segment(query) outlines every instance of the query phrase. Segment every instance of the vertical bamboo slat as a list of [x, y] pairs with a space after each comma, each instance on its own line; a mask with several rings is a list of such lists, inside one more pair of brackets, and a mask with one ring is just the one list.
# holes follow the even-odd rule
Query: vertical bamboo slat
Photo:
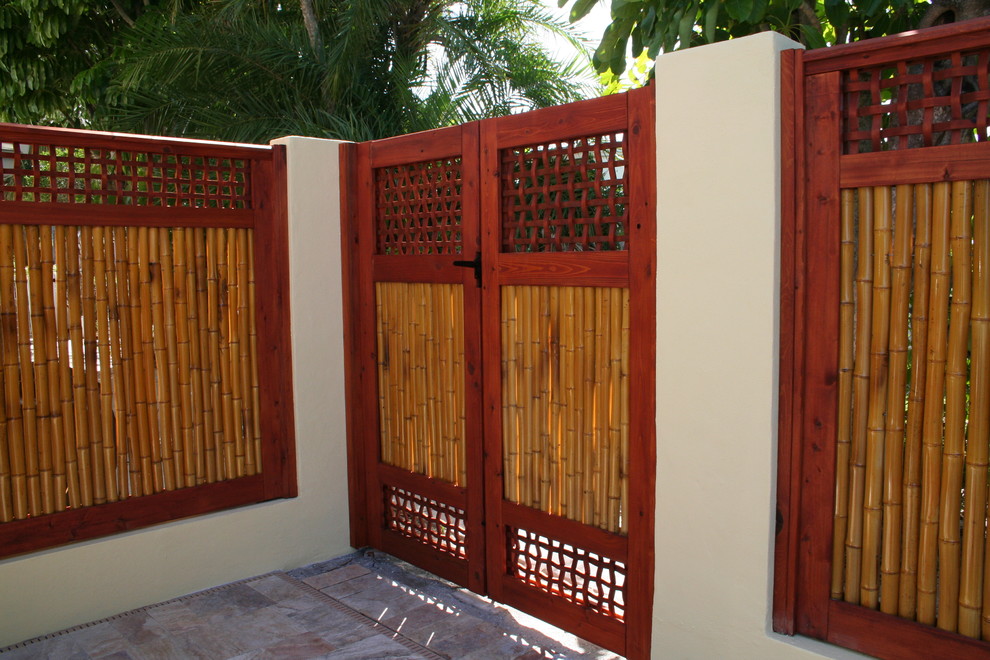
[[39, 467], [37, 403], [37, 396], [35, 384], [35, 372], [33, 367], [27, 275], [27, 249], [24, 227], [18, 227], [13, 231], [14, 259], [17, 266], [14, 272], [14, 282], [17, 310], [17, 342], [21, 387], [21, 412], [23, 423], [24, 445], [24, 465], [29, 511], [32, 516], [37, 516], [43, 513]]
[[918, 547], [920, 536], [920, 527], [923, 430], [927, 369], [928, 337], [928, 306], [931, 269], [932, 185], [916, 185], [915, 190], [915, 256], [913, 274], [913, 299], [911, 323], [912, 345], [911, 379], [908, 403], [903, 482], [903, 541], [899, 586], [898, 615], [913, 619], [916, 615], [918, 564]]
[[855, 308], [855, 295], [854, 288], [856, 243], [855, 239], [856, 203], [855, 191], [843, 190], [841, 195], [840, 294], [840, 322], [838, 388], [838, 410], [836, 450], [836, 480], [834, 508], [831, 595], [833, 599], [843, 598], [845, 545], [849, 511], [849, 463], [851, 442], [852, 406], [854, 355], [853, 349]]
[[946, 401], [939, 515], [939, 600], [937, 622], [938, 628], [955, 631], [957, 626], [960, 568], [960, 519], [965, 443], [970, 313], [971, 297], [971, 241], [972, 203], [971, 184], [965, 181], [953, 182], [951, 189], [952, 205], [950, 227], [952, 282], [948, 348], [945, 377]]
[[17, 344], [17, 326], [18, 316], [16, 304], [14, 278], [15, 264], [13, 246], [13, 233], [15, 228], [9, 225], [0, 225], [0, 330], [3, 334], [3, 347], [4, 391], [7, 421], [7, 446], [10, 476], [13, 517], [18, 520], [27, 517], [29, 510], [23, 426], [20, 385], [21, 381]]
[[914, 206], [912, 186], [898, 186], [895, 191], [896, 216], [891, 254], [891, 290], [888, 394], [885, 433], [883, 488], [883, 510], [880, 608], [885, 613], [896, 614], [898, 610], [899, 581], [901, 558], [901, 545], [905, 416], [909, 337], [908, 328], [911, 287], [912, 226]]
[[47, 357], [47, 369], [49, 408], [51, 419], [51, 442], [53, 469], [53, 511], [66, 509], [68, 484], [64, 438], [66, 433], [62, 411], [59, 361], [55, 303], [56, 288], [55, 263], [55, 232], [52, 228], [46, 227], [40, 232], [42, 297], [44, 320], [44, 337], [39, 339], [44, 342], [44, 353]]
[[69, 505], [73, 508], [86, 505], [83, 498], [83, 478], [89, 471], [83, 472], [78, 461], [76, 424], [75, 401], [70, 364], [70, 336], [68, 316], [70, 312], [69, 272], [70, 268], [69, 254], [70, 238], [75, 236], [75, 228], [55, 227], [55, 262], [61, 266], [56, 272], [56, 302], [55, 307], [57, 340], [59, 349], [59, 376], [61, 407], [65, 433], [63, 443], [66, 466]]
[[853, 423], [849, 470], [849, 517], [846, 537], [845, 580], [843, 592], [846, 602], [858, 604], [860, 600], [860, 583], [862, 564], [863, 510], [869, 420], [870, 366], [871, 318], [874, 270], [873, 265], [874, 252], [873, 209], [873, 189], [861, 188], [858, 195], [859, 241], [857, 259], [856, 292], [856, 319], [854, 371], [853, 378]]
[[985, 528], [987, 516], [987, 475], [990, 459], [990, 181], [983, 180], [975, 183], [973, 201], [972, 305], [970, 319], [971, 336], [970, 411], [965, 469], [965, 485], [966, 499], [963, 520], [960, 585], [958, 604], [958, 630], [961, 634], [976, 638], [990, 636], [981, 629], [981, 616], [985, 617], [986, 597], [984, 590], [985, 563]]
[[55, 512], [55, 498], [53, 478], [53, 440], [48, 358], [46, 337], [47, 333], [42, 288], [41, 237], [38, 226], [25, 226], [29, 293], [31, 337], [33, 352], [33, 366], [36, 389], [38, 457], [38, 469], [41, 493], [41, 508], [44, 514]]
[[100, 435], [102, 446], [102, 468], [107, 501], [116, 501], [120, 498], [117, 474], [117, 458], [118, 452], [115, 440], [116, 431], [114, 423], [113, 402], [114, 389], [111, 376], [116, 367], [115, 360], [111, 360], [110, 343], [110, 328], [107, 271], [108, 254], [112, 255], [112, 248], [109, 238], [102, 227], [94, 227], [92, 232], [93, 248], [93, 273], [95, 284], [95, 309], [96, 359], [98, 367], [95, 376], [98, 382]]
[[873, 193], [874, 218], [873, 298], [870, 347], [870, 375], [868, 423], [865, 473], [862, 566], [860, 582], [860, 603], [864, 606], [876, 609], [879, 603], [879, 567], [882, 520], [884, 441], [888, 380], [887, 369], [890, 328], [890, 257], [892, 218], [889, 191], [877, 187]]
[[949, 237], [950, 195], [949, 184], [936, 183], [933, 193], [932, 250], [929, 308], [929, 340], [923, 430], [922, 476], [917, 609], [917, 620], [934, 626], [936, 616], [937, 548], [944, 399], [945, 368], [947, 345], [947, 320], [949, 292]]

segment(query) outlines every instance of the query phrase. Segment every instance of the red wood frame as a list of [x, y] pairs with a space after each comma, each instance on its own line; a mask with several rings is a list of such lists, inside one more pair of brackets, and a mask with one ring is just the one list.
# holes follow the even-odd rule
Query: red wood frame
[[[344, 228], [345, 312], [349, 424], [348, 435], [352, 544], [378, 546], [499, 600], [523, 609], [632, 658], [649, 658], [652, 625], [655, 481], [655, 352], [656, 200], [655, 89], [650, 87], [624, 94], [457, 127], [351, 146], [342, 150]], [[508, 502], [502, 498], [500, 286], [513, 284], [629, 287], [631, 316], [630, 455], [629, 530], [626, 538]], [[374, 281], [463, 282], [466, 308], [482, 312], [465, 318], [469, 382], [466, 391], [477, 394], [477, 405], [467, 405], [469, 435], [475, 427], [485, 447], [469, 438], [469, 464], [479, 471], [469, 473], [467, 489], [459, 489], [381, 464], [379, 459]], [[502, 253], [500, 230], [500, 149], [624, 130], [628, 177], [628, 251], [569, 253]], [[462, 155], [463, 255], [419, 256], [377, 255], [372, 217], [374, 168], [447, 157]], [[507, 528], [517, 525], [626, 563], [625, 623], [552, 596], [507, 576]], [[445, 502], [466, 498], [470, 538], [483, 539], [468, 547], [468, 575], [458, 562], [382, 528], [384, 482]], [[455, 259], [469, 259], [476, 251], [482, 254], [482, 289], [477, 288], [470, 270], [450, 267]]]
[[777, 500], [778, 529], [775, 551], [773, 630], [786, 634], [802, 634], [883, 658], [988, 657], [990, 644], [830, 598], [837, 401], [839, 282], [839, 197], [842, 188], [984, 178], [990, 175], [990, 144], [981, 143], [848, 155], [841, 155], [841, 70], [990, 44], [990, 20], [980, 19], [942, 28], [817, 51], [786, 51], [782, 63], [782, 176], [780, 389]]
[[142, 207], [36, 202], [21, 203], [0, 201], [0, 223], [37, 225], [52, 224], [170, 227], [217, 227], [254, 228], [257, 351], [262, 439], [262, 474], [245, 477], [0, 524], [0, 558], [91, 539], [196, 515], [297, 495], [291, 360], [286, 172], [286, 155], [284, 146], [266, 147], [0, 124], [0, 138], [102, 148], [152, 149], [191, 155], [238, 158], [252, 161], [252, 206], [251, 210], [200, 208]]

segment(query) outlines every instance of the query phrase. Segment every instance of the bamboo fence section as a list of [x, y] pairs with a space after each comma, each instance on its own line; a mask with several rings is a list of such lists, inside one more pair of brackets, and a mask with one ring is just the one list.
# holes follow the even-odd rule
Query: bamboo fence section
[[250, 229], [125, 228], [0, 225], [0, 523], [254, 474], [261, 470], [252, 241]]
[[876, 187], [842, 191], [840, 232], [840, 318], [832, 597], [977, 638], [990, 639], [990, 554], [986, 540], [988, 471], [990, 467], [990, 180]]
[[629, 290], [622, 288], [577, 287], [503, 286], [502, 291], [503, 448], [505, 497], [511, 501], [617, 533], [627, 533], [629, 437], [628, 400], [629, 358]]
[[376, 287], [378, 371], [381, 458], [384, 463], [461, 486], [466, 486], [464, 327], [463, 322], [463, 286], [451, 284], [377, 282]]

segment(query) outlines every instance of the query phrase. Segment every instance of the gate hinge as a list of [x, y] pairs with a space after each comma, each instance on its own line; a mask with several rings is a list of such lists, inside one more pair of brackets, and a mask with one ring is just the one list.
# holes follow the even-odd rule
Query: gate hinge
[[469, 268], [473, 268], [476, 281], [479, 288], [481, 287], [482, 272], [481, 269], [482, 264], [481, 259], [481, 253], [477, 252], [474, 260], [469, 261], [467, 260], [455, 260], [453, 263], [454, 266]]

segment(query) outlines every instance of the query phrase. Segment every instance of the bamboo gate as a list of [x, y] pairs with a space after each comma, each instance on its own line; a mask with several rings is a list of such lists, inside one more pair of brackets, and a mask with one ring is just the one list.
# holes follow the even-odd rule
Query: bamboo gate
[[288, 345], [284, 195], [284, 154], [280, 148], [220, 144], [1, 124], [0, 133], [0, 557], [225, 508], [293, 494], [291, 376], [284, 367]]
[[652, 604], [655, 192], [652, 88], [592, 101], [353, 146], [343, 151], [346, 272], [352, 544], [376, 546], [498, 600], [528, 611], [630, 657], [648, 656]]
[[[977, 21], [914, 35], [801, 54], [792, 51], [785, 60], [784, 80], [797, 91], [793, 115], [784, 110], [797, 139], [789, 148], [799, 164], [784, 202], [791, 205], [795, 224], [785, 228], [784, 246], [795, 246], [783, 280], [795, 283], [796, 296], [784, 288], [785, 330], [782, 376], [782, 436], [792, 433], [793, 443], [782, 442], [780, 504], [785, 527], [777, 549], [787, 560], [778, 564], [775, 629], [812, 635], [884, 657], [987, 657], [990, 637], [990, 546], [986, 541], [988, 470], [990, 451], [990, 149], [988, 127], [990, 100], [990, 22]], [[792, 305], [793, 315], [789, 333], [786, 309]]]

